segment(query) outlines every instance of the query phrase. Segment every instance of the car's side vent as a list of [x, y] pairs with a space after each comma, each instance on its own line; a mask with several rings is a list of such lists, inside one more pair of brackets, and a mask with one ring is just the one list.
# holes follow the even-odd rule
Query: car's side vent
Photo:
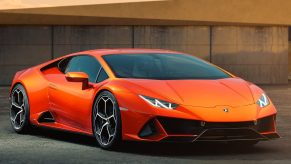
[[51, 122], [55, 122], [54, 118], [50, 112], [48, 111], [43, 113], [42, 113], [38, 119], [39, 124], [40, 123]]

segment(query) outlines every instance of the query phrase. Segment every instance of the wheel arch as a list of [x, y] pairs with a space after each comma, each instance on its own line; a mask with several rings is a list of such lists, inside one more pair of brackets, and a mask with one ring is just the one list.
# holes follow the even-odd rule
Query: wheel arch
[[[30, 104], [30, 100], [27, 89], [23, 82], [22, 81], [18, 81], [14, 83], [11, 87], [9, 95], [9, 100], [11, 97], [11, 96], [13, 88], [15, 88], [15, 86], [17, 86], [19, 84], [23, 87], [26, 93], [27, 99], [28, 104]], [[29, 105], [29, 110], [30, 110], [30, 106]], [[29, 116], [30, 114], [30, 113], [29, 111]]]
[[26, 87], [22, 81], [16, 81], [15, 84], [14, 82], [10, 88], [10, 92], [9, 90], [10, 94], [8, 95], [11, 95], [12, 91], [15, 86], [19, 84], [23, 86], [26, 92], [27, 92], [27, 88]]
[[92, 114], [93, 110], [95, 103], [94, 103], [97, 98], [103, 91], [107, 91], [111, 93], [111, 95], [112, 93], [114, 97], [115, 97], [117, 101], [118, 103], [118, 101], [114, 92], [113, 93], [113, 89], [112, 89], [108, 86], [102, 86], [101, 88], [96, 91], [93, 101], [91, 108], [92, 108], [92, 112], [91, 112]]
[[11, 95], [13, 88], [19, 84], [23, 87], [26, 93], [28, 103], [30, 104], [30, 100], [27, 88], [22, 81], [18, 81], [14, 83], [11, 87], [9, 95], [9, 99], [11, 96]]
[[[127, 90], [127, 89], [117, 83], [113, 82], [113, 83], [108, 82], [110, 83], [107, 83], [102, 86], [96, 91], [91, 108], [91, 123], [92, 129], [91, 129], [94, 136], [95, 134], [94, 135], [93, 117], [93, 113], [95, 102], [97, 98], [103, 91], [107, 91], [111, 93], [115, 98], [117, 102], [118, 106], [118, 108], [119, 108], [120, 103], [117, 97], [118, 97], [118, 91], [113, 91], [117, 88], [121, 88], [125, 89], [123, 91]], [[124, 137], [122, 137], [123, 135], [122, 120], [121, 115], [122, 115], [120, 110], [121, 109], [117, 109], [120, 111], [120, 123], [121, 139]]]

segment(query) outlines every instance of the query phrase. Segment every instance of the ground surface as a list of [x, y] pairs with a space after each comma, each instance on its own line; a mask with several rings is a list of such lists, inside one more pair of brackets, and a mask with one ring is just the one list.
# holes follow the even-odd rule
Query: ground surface
[[122, 150], [114, 151], [106, 151], [99, 148], [96, 144], [94, 139], [86, 136], [44, 129], [35, 129], [30, 135], [20, 135], [15, 133], [10, 126], [9, 119], [8, 88], [4, 87], [0, 88], [0, 163], [206, 163], [204, 164], [213, 163], [220, 164], [231, 163], [265, 163], [271, 164], [274, 163], [291, 163], [291, 84], [279, 86], [262, 86], [274, 102], [278, 110], [278, 130], [282, 138], [268, 142], [261, 142], [253, 148], [243, 148], [239, 146], [229, 146], [222, 144], [160, 144], [138, 143], [127, 143]]

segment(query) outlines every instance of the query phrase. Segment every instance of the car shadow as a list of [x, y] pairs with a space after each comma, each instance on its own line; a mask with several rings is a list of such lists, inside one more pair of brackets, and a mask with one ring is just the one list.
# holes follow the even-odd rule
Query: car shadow
[[52, 139], [64, 142], [66, 142], [83, 145], [94, 147], [98, 147], [97, 143], [94, 137], [89, 136], [77, 133], [74, 133], [66, 131], [48, 128], [42, 127], [31, 127], [29, 134], [30, 135], [37, 136], [43, 138]]
[[[215, 155], [216, 156], [224, 156], [242, 154], [246, 155], [255, 153], [258, 154], [273, 152], [276, 151], [268, 147], [268, 148], [258, 145], [252, 147], [248, 147], [240, 144], [231, 144], [211, 142], [184, 143], [160, 143], [138, 142], [125, 142], [117, 148], [112, 151], [118, 152], [143, 155], [154, 156], [207, 156]], [[29, 134], [36, 136], [44, 138], [52, 139], [64, 142], [89, 146], [98, 148], [98, 145], [94, 137], [84, 135], [80, 134], [63, 131], [52, 129], [34, 127]]]
[[117, 151], [130, 153], [137, 154], [155, 156], [202, 156], [200, 157], [207, 156], [224, 156], [241, 154], [245, 154], [245, 155], [254, 153], [258, 154], [263, 153], [272, 152], [272, 150], [257, 146], [246, 147], [246, 146], [236, 144], [236, 145], [232, 144], [220, 143], [211, 142], [183, 143], [145, 143], [131, 142], [127, 142], [124, 147], [120, 148]]

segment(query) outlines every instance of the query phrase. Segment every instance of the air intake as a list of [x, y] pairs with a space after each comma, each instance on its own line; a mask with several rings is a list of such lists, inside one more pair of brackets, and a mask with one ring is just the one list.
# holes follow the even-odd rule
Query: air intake
[[141, 131], [140, 130], [139, 137], [140, 137], [142, 138], [151, 136], [157, 133], [157, 131], [155, 125], [154, 119], [153, 119], [149, 121], [144, 125], [144, 126]]
[[41, 123], [51, 122], [55, 122], [55, 121], [52, 115], [49, 111], [42, 113], [40, 117], [38, 118], [38, 122]]

